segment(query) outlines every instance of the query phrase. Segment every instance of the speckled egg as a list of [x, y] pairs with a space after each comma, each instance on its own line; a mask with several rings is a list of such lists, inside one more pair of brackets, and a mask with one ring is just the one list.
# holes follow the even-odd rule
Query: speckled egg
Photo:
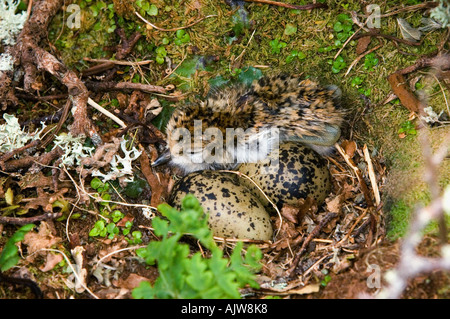
[[[256, 163], [250, 163], [242, 164], [238, 170], [242, 173], [250, 177], [253, 181], [257, 183], [267, 196], [276, 204], [278, 208], [282, 207], [284, 203], [294, 205], [302, 198], [309, 196], [315, 199], [318, 204], [321, 205], [329, 193], [331, 187], [330, 176], [326, 161], [318, 154], [308, 147], [296, 142], [288, 142], [280, 145], [279, 150], [279, 158], [278, 165], [276, 165], [276, 152], [273, 152], [265, 159]], [[246, 180], [245, 183], [250, 190], [259, 197], [261, 202], [267, 206], [269, 203], [251, 181]]]
[[208, 223], [215, 236], [231, 238], [263, 240], [272, 240], [273, 231], [269, 215], [264, 206], [260, 201], [247, 187], [242, 184], [242, 178], [235, 174], [225, 172], [205, 170], [188, 174], [176, 183], [171, 193], [169, 200], [169, 204], [175, 207], [180, 208], [181, 199], [189, 193], [197, 197], [205, 212], [209, 212], [209, 218]]

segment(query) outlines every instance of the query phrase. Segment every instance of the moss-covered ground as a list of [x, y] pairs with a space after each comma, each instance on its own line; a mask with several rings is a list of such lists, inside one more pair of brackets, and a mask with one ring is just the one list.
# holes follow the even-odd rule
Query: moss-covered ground
[[[129, 37], [136, 31], [143, 35], [126, 59], [133, 62], [151, 60], [149, 64], [119, 66], [112, 80], [173, 87], [166, 95], [154, 95], [165, 109], [152, 121], [162, 132], [174, 107], [194, 97], [204, 97], [211, 89], [237, 82], [249, 83], [262, 75], [282, 72], [302, 74], [326, 85], [332, 84], [340, 87], [343, 94], [343, 107], [348, 110], [342, 138], [356, 142], [360, 151], [366, 143], [372, 157], [383, 162], [375, 167], [382, 196], [383, 213], [388, 217], [387, 238], [393, 240], [405, 235], [414, 208], [430, 203], [430, 192], [424, 178], [424, 165], [420, 136], [428, 132], [430, 146], [436, 151], [444, 142], [444, 137], [449, 134], [450, 96], [447, 85], [437, 79], [431, 68], [424, 68], [407, 75], [408, 84], [418, 96], [426, 96], [427, 103], [440, 116], [439, 122], [426, 129], [413, 114], [392, 95], [387, 77], [394, 72], [414, 64], [420, 57], [438, 51], [448, 51], [448, 29], [444, 28], [422, 32], [420, 44], [414, 45], [399, 43], [390, 39], [372, 37], [364, 52], [357, 52], [358, 40], [348, 38], [363, 32], [353, 19], [365, 24], [368, 18], [367, 5], [378, 5], [382, 15], [380, 21], [380, 32], [403, 40], [397, 18], [405, 19], [414, 29], [420, 27], [422, 18], [429, 16], [429, 11], [419, 8], [423, 1], [415, 0], [392, 1], [334, 0], [318, 0], [317, 3], [327, 3], [328, 8], [309, 10], [294, 10], [272, 5], [239, 1], [197, 0], [176, 1], [168, 0], [103, 0], [77, 0], [73, 2], [80, 11], [69, 11], [69, 0], [51, 22], [48, 37], [50, 46], [45, 48], [61, 59], [68, 67], [80, 73], [96, 64], [85, 59], [115, 59], [115, 49], [121, 40], [114, 30], [121, 27]], [[89, 238], [88, 254], [92, 260], [122, 247], [117, 238], [111, 240], [90, 236], [86, 225], [93, 226], [96, 222], [90, 211], [104, 209], [100, 206], [85, 209], [79, 223], [70, 219], [71, 232], [82, 238]], [[54, 269], [46, 273], [30, 266], [30, 274], [58, 293], [48, 293], [53, 297], [68, 298], [75, 293], [66, 286], [67, 266], [62, 259]], [[61, 105], [56, 101], [27, 102], [17, 109], [17, 114], [29, 118], [51, 114]], [[114, 265], [130, 278], [137, 274], [153, 279], [157, 277], [156, 267], [146, 267], [130, 257], [125, 268], [118, 252]], [[373, 255], [385, 269], [392, 268], [398, 258], [398, 243], [389, 243], [390, 246], [377, 248]], [[342, 286], [352, 291], [355, 277], [348, 273], [340, 274], [343, 278], [334, 277], [329, 284], [331, 294], [324, 297], [343, 298]], [[122, 102], [118, 92], [95, 95], [96, 100], [107, 109], [116, 109]], [[448, 282], [448, 275], [439, 273], [429, 280], [441, 291], [432, 290], [425, 298], [448, 296], [448, 288], [442, 288], [442, 283]], [[439, 169], [439, 182], [442, 189], [450, 184], [450, 160], [443, 161]], [[426, 229], [431, 238], [424, 241], [422, 251], [426, 253], [436, 246], [435, 236], [438, 227], [434, 223]], [[117, 127], [111, 120], [95, 114], [93, 119], [103, 134]], [[365, 259], [356, 263], [357, 280], [366, 289]], [[103, 290], [101, 297], [120, 296], [119, 289], [114, 290], [109, 286]], [[67, 89], [46, 74], [46, 80], [53, 83], [56, 90], [64, 93]], [[13, 231], [5, 225], [1, 240], [2, 245]], [[1, 287], [0, 296], [16, 298], [15, 293]], [[285, 3], [303, 5], [313, 1], [301, 0], [286, 0]], [[422, 287], [409, 293], [405, 297], [420, 297]], [[66, 233], [65, 225], [55, 223], [60, 235]], [[145, 182], [139, 191], [146, 196], [150, 192]], [[135, 11], [155, 26], [150, 26], [135, 15]], [[425, 280], [417, 284], [430, 288]], [[183, 100], [175, 102], [173, 98], [182, 96]], [[48, 90], [42, 95], [53, 94]], [[109, 272], [103, 276], [109, 280]]]
[[[359, 145], [367, 144], [372, 153], [384, 155], [389, 171], [384, 186], [385, 210], [392, 216], [389, 231], [391, 239], [404, 233], [412, 209], [420, 203], [425, 205], [430, 199], [423, 177], [422, 153], [418, 138], [417, 120], [411, 119], [410, 112], [395, 99], [386, 103], [391, 91], [387, 78], [392, 72], [414, 64], [420, 56], [433, 53], [443, 45], [446, 29], [440, 29], [422, 33], [422, 45], [412, 46], [385, 39], [372, 38], [367, 51], [380, 44], [382, 46], [355, 63], [357, 40], [345, 41], [359, 28], [351, 18], [351, 11], [357, 12], [358, 21], [365, 22], [367, 2], [361, 1], [326, 1], [328, 8], [303, 11], [262, 4], [246, 3], [242, 6], [230, 6], [223, 1], [197, 0], [176, 2], [162, 0], [128, 2], [127, 1], [77, 1], [81, 8], [81, 29], [62, 28], [62, 19], [67, 19], [69, 12], [59, 14], [53, 21], [49, 36], [68, 66], [80, 70], [86, 69], [89, 65], [83, 58], [112, 58], [112, 52], [105, 49], [117, 43], [117, 36], [113, 33], [116, 27], [124, 28], [127, 34], [138, 31], [144, 35], [138, 43], [130, 59], [136, 61], [150, 59], [156, 62], [139, 68], [124, 67], [121, 80], [162, 85], [174, 84], [189, 96], [207, 94], [210, 88], [233, 80], [248, 81], [261, 75], [279, 72], [302, 73], [323, 83], [337, 85], [343, 90], [344, 106], [348, 111], [347, 126], [343, 137], [356, 140]], [[424, 90], [428, 95], [428, 104], [437, 113], [449, 113], [449, 94], [428, 69], [410, 74], [408, 78], [414, 88]], [[420, 27], [422, 17], [427, 16], [426, 10], [406, 10], [380, 18], [381, 33], [403, 38], [396, 18], [403, 18], [414, 27]], [[404, 7], [418, 5], [421, 1], [377, 1], [382, 16]], [[209, 17], [185, 29], [174, 31], [160, 31], [148, 25], [131, 13], [136, 10], [158, 28], [171, 29], [188, 25], [203, 17]], [[437, 147], [449, 129], [445, 125], [430, 129], [432, 144]], [[443, 187], [450, 182], [449, 164], [447, 160], [442, 167], [440, 180]], [[158, 126], [164, 127], [165, 119], [171, 113], [167, 110], [157, 120]], [[402, 127], [411, 127], [404, 134], [400, 134]], [[287, 1], [287, 3], [304, 4], [305, 1]]]

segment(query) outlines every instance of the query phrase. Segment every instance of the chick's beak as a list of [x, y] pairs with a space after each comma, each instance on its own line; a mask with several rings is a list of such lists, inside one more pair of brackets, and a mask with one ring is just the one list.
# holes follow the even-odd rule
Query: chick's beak
[[168, 149], [167, 149], [150, 165], [153, 167], [154, 167], [165, 164], [169, 162], [171, 158], [170, 150]]

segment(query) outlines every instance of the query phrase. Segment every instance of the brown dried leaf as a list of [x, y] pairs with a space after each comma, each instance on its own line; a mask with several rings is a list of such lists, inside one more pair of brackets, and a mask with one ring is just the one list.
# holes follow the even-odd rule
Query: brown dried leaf
[[132, 273], [125, 279], [120, 279], [116, 281], [113, 281], [113, 284], [117, 287], [123, 288], [131, 290], [137, 287], [143, 281], [149, 281], [149, 279], [145, 277], [137, 275]]
[[51, 270], [59, 263], [63, 260], [63, 256], [60, 254], [58, 254], [48, 253], [46, 257], [46, 264], [38, 268], [43, 272], [46, 272]]
[[369, 36], [365, 36], [360, 38], [359, 37], [356, 49], [356, 54], [360, 55], [360, 54], [364, 53], [367, 49], [371, 41], [371, 37]]
[[146, 152], [142, 152], [140, 158], [141, 170], [145, 177], [151, 188], [152, 193], [151, 200], [151, 206], [155, 207], [161, 203], [163, 198], [167, 197], [167, 193], [168, 181], [169, 180], [168, 176], [162, 176], [160, 177], [155, 174], [150, 165], [150, 162]]
[[53, 190], [53, 177], [51, 176], [44, 176], [42, 172], [37, 172], [39, 173], [26, 173], [20, 181], [19, 186], [22, 190], [28, 188], [34, 188], [32, 187], [43, 188], [48, 187]]
[[134, 216], [130, 215], [127, 215], [119, 221], [116, 225], [119, 227], [125, 227], [125, 224], [129, 221], [133, 222], [132, 221], [134, 220]]
[[331, 212], [339, 213], [341, 211], [342, 195], [338, 195], [331, 199], [327, 199], [326, 204], [327, 210]]
[[285, 204], [284, 204], [281, 210], [281, 215], [291, 222], [295, 224], [299, 223], [298, 222], [298, 215], [300, 211], [301, 210], [297, 207], [291, 205]]
[[340, 191], [340, 195], [342, 195], [342, 199], [345, 201], [346, 200], [354, 197], [355, 196], [354, 192], [356, 191], [355, 185], [347, 184], [349, 183], [345, 182], [344, 183]]
[[145, 109], [145, 116], [147, 119], [147, 117], [150, 113], [152, 118], [153, 118], [160, 114], [163, 108], [158, 100], [159, 99], [154, 98], [148, 103]]
[[38, 197], [29, 199], [29, 201], [25, 206], [25, 210], [32, 209], [39, 209], [40, 207], [47, 213], [51, 213], [53, 212], [53, 208], [52, 204], [57, 200], [63, 198], [65, 193], [68, 192], [68, 188], [62, 188], [62, 189], [55, 193], [51, 194], [49, 194], [39, 189], [38, 190]]
[[356, 142], [354, 141], [350, 141], [346, 140], [342, 142], [341, 146], [345, 151], [349, 158], [353, 158], [354, 155], [357, 148]]
[[[23, 243], [28, 246], [28, 251], [29, 255], [28, 259], [32, 261], [38, 255], [33, 253], [40, 251], [41, 249], [45, 249], [49, 248], [58, 243], [62, 240], [61, 238], [53, 235], [52, 230], [48, 223], [44, 221], [41, 221], [38, 232], [37, 233], [32, 231], [27, 233], [24, 238]], [[44, 251], [43, 254], [47, 254]]]

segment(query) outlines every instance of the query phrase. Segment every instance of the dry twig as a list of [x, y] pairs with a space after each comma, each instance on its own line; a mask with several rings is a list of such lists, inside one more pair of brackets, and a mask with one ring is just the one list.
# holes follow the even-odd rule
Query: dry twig
[[332, 212], [327, 214], [313, 230], [307, 237], [304, 241], [299, 251], [297, 252], [295, 257], [292, 263], [292, 265], [289, 271], [290, 275], [291, 278], [295, 276], [295, 272], [297, 268], [299, 262], [302, 255], [313, 238], [317, 236], [322, 229], [333, 219], [339, 214]]
[[327, 4], [322, 3], [318, 3], [303, 5], [295, 5], [287, 3], [280, 2], [268, 0], [245, 0], [243, 1], [249, 2], [265, 4], [277, 6], [295, 10], [308, 10], [322, 8], [328, 8]]
[[218, 15], [209, 15], [201, 18], [192, 23], [188, 24], [189, 25], [173, 28], [167, 29], [159, 27], [153, 24], [144, 18], [137, 12], [134, 13], [144, 22], [150, 26], [160, 31], [162, 31], [167, 32], [180, 30], [188, 28], [208, 18], [215, 17]]
[[[388, 282], [388, 286], [382, 289], [380, 293], [375, 296], [378, 298], [388, 298], [390, 299], [399, 298], [406, 287], [410, 279], [416, 277], [421, 274], [437, 270], [450, 270], [450, 246], [447, 239], [447, 232], [445, 228], [444, 208], [447, 204], [447, 213], [450, 213], [450, 187], [447, 188], [444, 194], [440, 195], [440, 190], [438, 178], [438, 168], [448, 153], [448, 147], [450, 139], [450, 134], [440, 149], [433, 154], [430, 145], [427, 132], [423, 131], [420, 140], [426, 165], [425, 179], [429, 184], [432, 200], [430, 204], [426, 207], [416, 210], [408, 231], [402, 242], [400, 253], [400, 260], [396, 268], [388, 272], [385, 277]], [[428, 224], [434, 220], [440, 221], [440, 233], [442, 242], [441, 253], [441, 257], [435, 258], [421, 256], [417, 254], [417, 247], [423, 237], [423, 231]]]

